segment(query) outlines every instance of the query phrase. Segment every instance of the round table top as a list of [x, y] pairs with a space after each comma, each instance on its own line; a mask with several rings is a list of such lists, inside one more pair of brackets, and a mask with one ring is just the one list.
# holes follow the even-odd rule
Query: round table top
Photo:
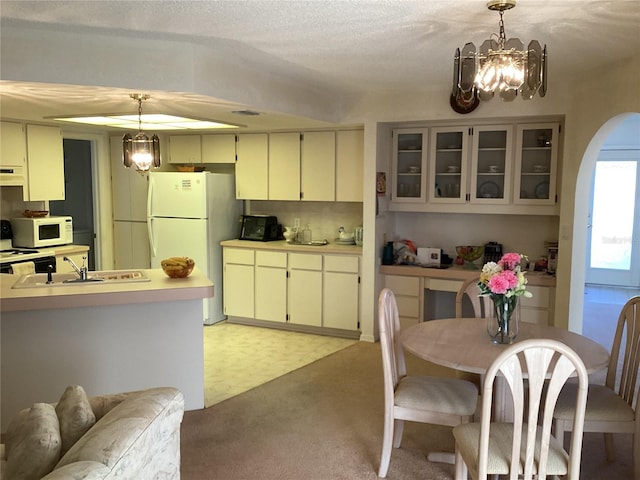
[[[401, 343], [406, 350], [418, 357], [436, 364], [462, 371], [480, 374], [484, 374], [490, 365], [508, 345], [496, 345], [490, 341], [486, 328], [486, 318], [452, 318], [426, 321], [412, 326], [401, 332]], [[609, 360], [609, 352], [599, 344], [584, 336], [563, 329], [524, 322], [520, 322], [518, 335], [515, 342], [533, 338], [545, 338], [557, 340], [569, 346], [581, 357], [589, 374], [607, 368]]]

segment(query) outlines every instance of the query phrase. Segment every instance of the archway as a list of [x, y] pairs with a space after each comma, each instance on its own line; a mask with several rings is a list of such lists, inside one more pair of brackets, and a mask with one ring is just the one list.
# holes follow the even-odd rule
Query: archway
[[570, 309], [572, 313], [569, 318], [569, 330], [581, 333], [583, 325], [584, 289], [586, 275], [587, 241], [587, 232], [589, 220], [589, 207], [591, 191], [591, 184], [598, 156], [608, 136], [623, 122], [632, 115], [637, 115], [637, 113], [630, 112], [615, 116], [606, 122], [598, 131], [591, 140], [582, 159], [578, 173], [576, 184], [573, 231], [572, 255], [574, 260], [571, 264]]

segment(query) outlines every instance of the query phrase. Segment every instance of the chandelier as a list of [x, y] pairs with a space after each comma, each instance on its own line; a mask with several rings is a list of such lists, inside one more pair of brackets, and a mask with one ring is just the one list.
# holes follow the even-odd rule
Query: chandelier
[[160, 165], [160, 155], [159, 138], [155, 133], [150, 139], [142, 130], [142, 101], [150, 98], [150, 95], [142, 94], [131, 94], [130, 97], [138, 102], [138, 121], [139, 133], [134, 137], [128, 133], [123, 136], [123, 162], [125, 167], [130, 167], [135, 164], [136, 170], [141, 172], [148, 171], [152, 165], [157, 169]]
[[479, 97], [480, 100], [490, 100], [496, 92], [503, 101], [511, 101], [519, 94], [525, 100], [532, 99], [536, 92], [543, 98], [546, 93], [546, 73], [547, 54], [546, 45], [542, 49], [538, 40], [532, 40], [526, 49], [518, 38], [506, 39], [503, 17], [503, 12], [516, 6], [516, 0], [492, 0], [487, 3], [488, 10], [498, 11], [500, 16], [499, 27], [499, 34], [492, 33], [490, 38], [484, 41], [477, 51], [473, 43], [466, 43], [462, 50], [456, 49], [454, 64], [454, 95], [459, 98]]

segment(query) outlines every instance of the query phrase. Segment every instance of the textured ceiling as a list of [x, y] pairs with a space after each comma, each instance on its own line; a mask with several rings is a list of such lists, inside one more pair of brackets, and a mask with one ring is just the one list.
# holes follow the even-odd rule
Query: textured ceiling
[[[377, 93], [398, 90], [415, 90], [430, 85], [451, 85], [452, 59], [454, 50], [470, 40], [477, 45], [498, 29], [498, 14], [487, 9], [485, 0], [318, 0], [118, 1], [13, 1], [1, 0], [0, 13], [3, 22], [38, 22], [54, 28], [96, 31], [116, 35], [143, 35], [147, 38], [172, 38], [214, 48], [218, 41], [233, 41], [250, 48], [253, 52], [278, 61], [281, 74], [323, 85], [346, 94]], [[640, 53], [640, 0], [519, 0], [517, 6], [504, 14], [507, 37], [517, 37], [526, 43], [535, 38], [548, 46], [550, 74], [562, 78], [571, 78], [588, 69], [592, 63], [604, 64]]]

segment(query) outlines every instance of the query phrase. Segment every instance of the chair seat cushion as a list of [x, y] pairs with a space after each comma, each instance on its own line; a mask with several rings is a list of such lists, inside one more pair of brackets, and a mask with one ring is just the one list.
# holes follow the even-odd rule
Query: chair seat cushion
[[471, 415], [475, 412], [478, 396], [477, 388], [473, 383], [460, 379], [423, 376], [408, 376], [401, 379], [396, 389], [395, 396], [395, 405], [400, 407], [428, 411], [434, 411], [459, 415]]
[[[505, 423], [492, 423], [490, 430], [488, 454], [487, 473], [505, 475], [509, 473], [513, 435], [513, 424]], [[480, 422], [457, 425], [453, 430], [456, 443], [467, 465], [478, 465], [480, 429]], [[568, 455], [557, 440], [551, 435], [550, 440], [546, 475], [565, 475], [568, 470]], [[519, 466], [519, 474], [523, 474], [523, 461], [525, 457], [526, 445], [523, 440], [521, 447], [521, 460]], [[538, 472], [539, 458], [539, 448], [536, 448], [534, 467], [534, 474]], [[526, 439], [527, 426], [525, 423], [522, 430], [523, 439]], [[539, 428], [536, 443], [540, 443], [541, 432]]]
[[[585, 417], [585, 422], [592, 421], [608, 421], [629, 422], [633, 421], [635, 417], [633, 409], [620, 397], [611, 389], [602, 385], [594, 385], [590, 384], [588, 388], [588, 392]], [[554, 417], [561, 420], [572, 420], [575, 406], [575, 401], [577, 389], [577, 385], [573, 383], [567, 383], [563, 389], [557, 402]]]

